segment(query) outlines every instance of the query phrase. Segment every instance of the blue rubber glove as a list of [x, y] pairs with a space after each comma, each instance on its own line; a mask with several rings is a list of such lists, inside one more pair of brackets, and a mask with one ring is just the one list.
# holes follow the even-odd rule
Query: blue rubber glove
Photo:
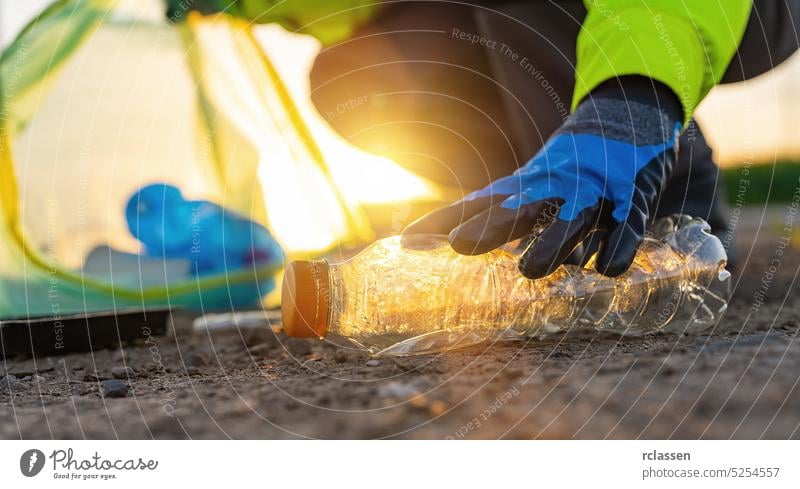
[[530, 161], [511, 176], [502, 178], [446, 208], [435, 211], [412, 224], [404, 231], [404, 235], [424, 233], [449, 234], [450, 245], [461, 254], [481, 254], [533, 233], [535, 237], [520, 259], [520, 271], [528, 278], [538, 278], [549, 274], [562, 264], [577, 247], [591, 241], [599, 245], [596, 263], [597, 271], [608, 276], [617, 276], [628, 269], [642, 240], [660, 193], [666, 185], [675, 161], [681, 116], [677, 99], [671, 92], [657, 92], [648, 79], [649, 90], [631, 92], [647, 94], [634, 102], [625, 95], [625, 90], [613, 90], [605, 97], [602, 92], [583, 101], [562, 126]]

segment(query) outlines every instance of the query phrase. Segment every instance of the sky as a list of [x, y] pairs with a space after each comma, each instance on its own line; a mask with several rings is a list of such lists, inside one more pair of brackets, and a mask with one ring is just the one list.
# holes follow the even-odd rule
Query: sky
[[[715, 88], [697, 110], [697, 116], [715, 152], [717, 160], [724, 166], [736, 165], [745, 162], [757, 163], [791, 159], [800, 161], [800, 77], [800, 55], [796, 55], [770, 73], [742, 83]], [[6, 46], [29, 19], [48, 4], [51, 0], [0, 0], [0, 46]]]

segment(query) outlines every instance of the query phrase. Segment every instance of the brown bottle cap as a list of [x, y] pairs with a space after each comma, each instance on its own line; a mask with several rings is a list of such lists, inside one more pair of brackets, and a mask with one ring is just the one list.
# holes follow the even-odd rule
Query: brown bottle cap
[[326, 335], [328, 326], [330, 290], [329, 283], [329, 266], [327, 261], [292, 261], [286, 267], [282, 286], [281, 305], [282, 321], [284, 332], [291, 337], [322, 337]]

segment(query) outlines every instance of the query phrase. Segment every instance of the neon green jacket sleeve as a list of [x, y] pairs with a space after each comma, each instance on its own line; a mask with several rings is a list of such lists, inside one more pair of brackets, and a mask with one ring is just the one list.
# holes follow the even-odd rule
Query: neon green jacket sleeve
[[750, 14], [752, 0], [584, 0], [588, 12], [577, 41], [576, 87], [573, 97], [573, 110], [587, 94], [604, 81], [621, 75], [643, 75], [659, 81], [671, 88], [681, 100], [687, 122], [694, 110], [711, 88], [721, 79], [741, 40]]
[[326, 45], [338, 42], [349, 37], [357, 26], [369, 20], [377, 10], [380, 3], [376, 0], [167, 0], [168, 16], [172, 21], [179, 21], [184, 19], [189, 10], [195, 10], [205, 14], [223, 12], [256, 23], [278, 23], [288, 30], [312, 35]]

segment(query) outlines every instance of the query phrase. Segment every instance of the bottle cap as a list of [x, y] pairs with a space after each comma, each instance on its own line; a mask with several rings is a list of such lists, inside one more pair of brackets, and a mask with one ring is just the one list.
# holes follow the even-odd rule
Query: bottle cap
[[325, 260], [319, 261], [294, 261], [288, 264], [285, 270], [282, 287], [281, 305], [282, 323], [284, 331], [289, 337], [322, 337], [326, 335], [329, 321], [329, 304], [330, 296], [329, 273], [329, 265]]

